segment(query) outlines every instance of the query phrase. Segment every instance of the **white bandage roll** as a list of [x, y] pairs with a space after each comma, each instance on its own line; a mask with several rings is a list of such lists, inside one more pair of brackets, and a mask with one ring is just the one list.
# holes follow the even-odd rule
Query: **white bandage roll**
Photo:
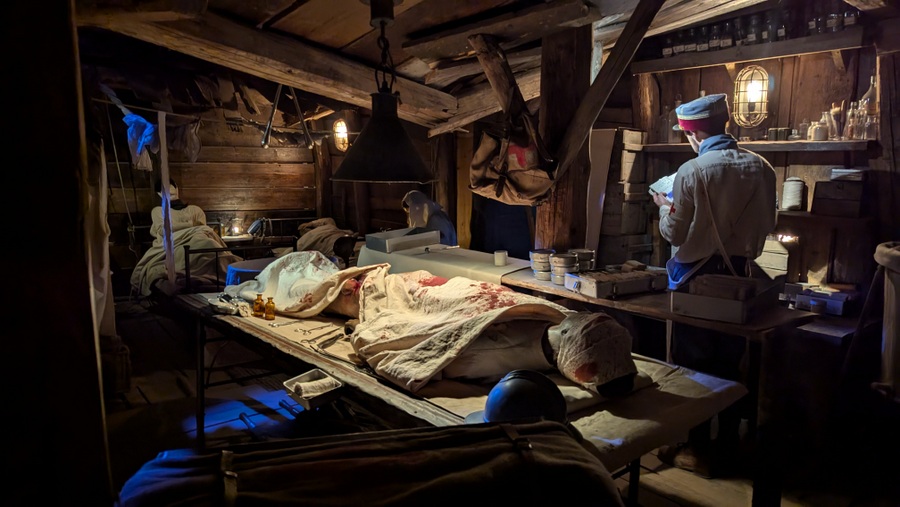
[[508, 252], [505, 250], [496, 250], [494, 253], [494, 262], [495, 266], [503, 266], [507, 265], [508, 259]]

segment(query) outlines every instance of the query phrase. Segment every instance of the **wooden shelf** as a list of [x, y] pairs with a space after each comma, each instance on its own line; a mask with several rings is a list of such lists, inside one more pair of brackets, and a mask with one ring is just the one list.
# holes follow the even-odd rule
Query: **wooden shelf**
[[[831, 152], [864, 151], [874, 148], [876, 141], [858, 140], [850, 141], [757, 141], [739, 142], [739, 146], [755, 152]], [[668, 153], [693, 153], [690, 143], [678, 143], [676, 144], [624, 144], [624, 150], [635, 151]]]
[[673, 57], [634, 62], [630, 67], [633, 74], [666, 72], [728, 64], [762, 60], [858, 48], [868, 45], [864, 28], [860, 25], [839, 32], [822, 34], [781, 41], [751, 45], [744, 45], [716, 51], [683, 53]]
[[778, 210], [779, 223], [783, 217], [789, 220], [798, 220], [802, 221], [809, 220], [814, 220], [820, 223], [833, 226], [846, 227], [857, 227], [873, 220], [872, 216], [854, 217], [847, 217], [823, 215], [819, 214], [814, 214], [807, 211], [791, 210]]

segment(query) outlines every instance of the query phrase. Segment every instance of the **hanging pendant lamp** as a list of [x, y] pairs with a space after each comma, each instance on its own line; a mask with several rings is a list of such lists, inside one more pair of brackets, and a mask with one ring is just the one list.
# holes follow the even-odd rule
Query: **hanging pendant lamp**
[[427, 183], [434, 180], [431, 170], [426, 166], [409, 137], [398, 116], [399, 93], [393, 92], [393, 85], [397, 77], [389, 51], [389, 44], [385, 34], [385, 27], [393, 21], [393, 7], [396, 0], [360, 0], [371, 5], [371, 26], [382, 31], [377, 42], [382, 51], [382, 60], [380, 68], [376, 70], [376, 83], [378, 91], [372, 94], [372, 115], [348, 150], [344, 159], [332, 177], [332, 181], [380, 183]]

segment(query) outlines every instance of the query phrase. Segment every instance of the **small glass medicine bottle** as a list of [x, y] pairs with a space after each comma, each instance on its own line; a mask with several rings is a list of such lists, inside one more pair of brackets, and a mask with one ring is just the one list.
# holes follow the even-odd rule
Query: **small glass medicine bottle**
[[664, 39], [662, 50], [662, 56], [665, 58], [673, 56], [673, 41], [671, 35], [667, 35]]
[[265, 310], [265, 303], [262, 298], [262, 294], [258, 293], [254, 302], [252, 312], [252, 316], [257, 317], [263, 317]]
[[265, 320], [275, 320], [275, 305], [273, 297], [268, 297], [268, 300], [265, 305]]
[[731, 21], [726, 21], [723, 25], [722, 33], [720, 39], [720, 43], [719, 45], [720, 49], [726, 49], [732, 47], [734, 44], [734, 30], [733, 25]]
[[721, 29], [719, 24], [712, 26], [709, 39], [709, 50], [714, 51], [720, 49], [721, 33]]
[[750, 21], [748, 29], [746, 30], [744, 44], [749, 45], [757, 44], [762, 42], [762, 26], [759, 15], [750, 15]]
[[697, 45], [697, 52], [705, 52], [710, 49], [709, 44], [710, 39], [709, 32], [709, 28], [706, 26], [702, 26], [698, 32]]
[[690, 28], [687, 33], [684, 43], [684, 51], [685, 53], [697, 51], [697, 36], [695, 28]]

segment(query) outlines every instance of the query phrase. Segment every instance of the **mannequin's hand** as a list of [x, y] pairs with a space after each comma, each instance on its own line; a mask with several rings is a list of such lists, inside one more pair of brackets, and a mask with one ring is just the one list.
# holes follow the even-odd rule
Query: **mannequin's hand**
[[653, 201], [658, 207], [667, 206], [672, 206], [672, 201], [667, 198], [664, 194], [658, 192], [653, 194]]

